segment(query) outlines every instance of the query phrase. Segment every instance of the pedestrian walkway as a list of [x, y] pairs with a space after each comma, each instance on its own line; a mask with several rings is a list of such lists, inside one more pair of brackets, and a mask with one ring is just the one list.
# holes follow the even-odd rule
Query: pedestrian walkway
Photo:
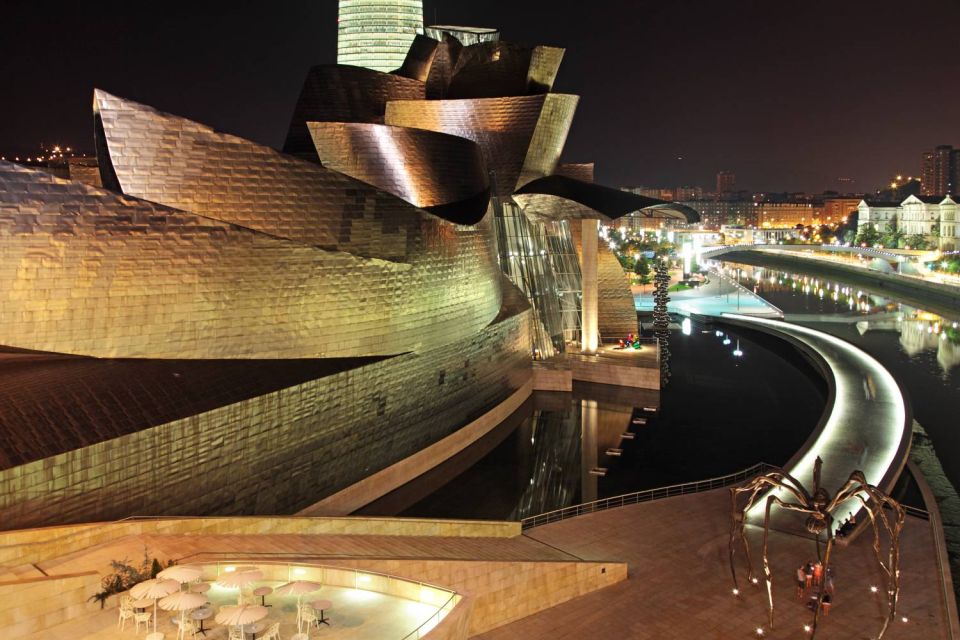
[[[584, 559], [618, 559], [628, 561], [629, 579], [478, 636], [483, 640], [509, 640], [595, 638], [621, 638], [635, 640], [718, 640], [757, 638], [755, 630], [766, 625], [766, 595], [759, 586], [743, 586], [739, 597], [733, 596], [727, 555], [730, 503], [728, 491], [724, 489], [603, 511], [535, 528], [526, 535]], [[899, 610], [908, 622], [898, 621], [885, 637], [890, 640], [937, 640], [946, 638], [946, 622], [931, 530], [928, 521], [908, 517], [901, 544], [902, 587]], [[830, 614], [822, 621], [817, 639], [847, 640], [872, 638], [879, 631], [884, 613], [883, 596], [872, 592], [870, 587], [884, 584], [871, 547], [872, 536], [862, 535], [835, 554], [836, 594]], [[776, 614], [774, 630], [765, 629], [764, 638], [796, 640], [805, 637], [803, 627], [813, 616], [796, 597], [794, 573], [798, 565], [815, 557], [814, 544], [809, 538], [773, 531], [770, 540]], [[754, 548], [759, 550], [759, 528], [747, 527]]]
[[[843, 340], [816, 330], [779, 321], [733, 314], [723, 314], [723, 320], [786, 337], [805, 346], [823, 358], [833, 391], [829, 413], [819, 430], [784, 468], [812, 492], [814, 462], [818, 456], [823, 460], [822, 485], [833, 494], [845, 483], [854, 469], [863, 471], [868, 482], [890, 492], [909, 454], [910, 420], [903, 395], [893, 376], [871, 356]], [[840, 520], [861, 507], [855, 499], [840, 508]], [[788, 527], [796, 518], [784, 513], [775, 517], [778, 525]], [[758, 505], [750, 514], [754, 522], [761, 522], [763, 515], [762, 505]]]

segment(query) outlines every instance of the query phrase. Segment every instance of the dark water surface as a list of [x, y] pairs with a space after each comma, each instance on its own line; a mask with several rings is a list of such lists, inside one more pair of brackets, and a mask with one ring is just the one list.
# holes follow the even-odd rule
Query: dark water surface
[[[539, 393], [487, 438], [432, 472], [364, 509], [362, 513], [424, 517], [518, 519], [596, 498], [728, 474], [762, 461], [782, 465], [800, 448], [816, 426], [825, 406], [826, 386], [822, 379], [793, 347], [764, 334], [719, 326], [691, 326], [688, 333], [674, 330], [671, 341], [673, 379], [658, 399], [656, 392], [632, 392], [602, 385], [577, 385], [572, 394]], [[646, 416], [643, 407], [660, 403], [660, 412], [642, 425], [633, 421]], [[585, 435], [582, 427], [584, 412], [595, 418], [596, 430]], [[606, 476], [598, 477], [589, 473], [595, 467], [606, 467]], [[623, 450], [620, 457], [606, 455], [610, 447]], [[625, 430], [634, 433], [634, 440], [620, 440]], [[742, 356], [732, 354], [738, 345]]]

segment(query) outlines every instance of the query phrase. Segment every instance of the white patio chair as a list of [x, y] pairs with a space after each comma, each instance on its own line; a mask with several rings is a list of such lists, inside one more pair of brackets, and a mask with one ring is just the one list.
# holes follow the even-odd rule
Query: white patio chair
[[125, 608], [121, 606], [118, 611], [119, 616], [118, 621], [118, 626], [122, 632], [123, 628], [124, 629], [126, 621], [129, 619], [134, 619], [135, 613], [132, 608]]
[[229, 631], [228, 640], [246, 640], [245, 635], [240, 627], [234, 626], [230, 626]]
[[152, 611], [145, 611], [143, 612], [139, 612], [134, 614], [134, 618], [136, 626], [135, 629], [136, 633], [139, 633], [141, 624], [145, 625], [146, 629], [149, 630], [152, 617]]
[[260, 638], [259, 640], [280, 640], [280, 623], [273, 623]]
[[308, 604], [300, 605], [298, 621], [298, 630], [301, 630], [302, 623], [306, 623], [306, 628], [309, 630], [311, 626], [319, 620], [319, 616], [314, 608]]

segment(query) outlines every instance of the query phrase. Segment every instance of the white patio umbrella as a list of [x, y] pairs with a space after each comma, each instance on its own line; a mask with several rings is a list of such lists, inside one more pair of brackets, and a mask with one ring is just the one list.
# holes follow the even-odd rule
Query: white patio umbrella
[[178, 591], [160, 599], [158, 604], [161, 609], [169, 611], [180, 611], [180, 628], [183, 628], [185, 617], [185, 612], [198, 608], [206, 604], [207, 599], [204, 594], [195, 593]]
[[215, 621], [219, 624], [229, 626], [242, 626], [248, 624], [254, 623], [266, 617], [269, 610], [265, 607], [257, 605], [229, 605], [221, 607], [215, 617]]
[[155, 579], [151, 579], [142, 582], [134, 586], [130, 591], [131, 596], [136, 599], [150, 598], [154, 600], [154, 610], [153, 614], [154, 630], [154, 634], [156, 634], [157, 618], [156, 612], [157, 606], [156, 600], [178, 591], [180, 587], [179, 583], [174, 580]]
[[298, 632], [301, 631], [300, 616], [300, 611], [302, 595], [316, 591], [323, 587], [321, 584], [313, 581], [299, 580], [282, 585], [274, 590], [275, 595], [297, 595], [297, 612]]
[[263, 572], [253, 567], [241, 567], [235, 571], [222, 573], [216, 582], [220, 586], [226, 588], [236, 588], [242, 591], [238, 596], [238, 603], [241, 602], [243, 587], [260, 580], [263, 578]]
[[191, 582], [199, 578], [202, 574], [202, 568], [190, 565], [174, 565], [158, 573], [157, 577], [163, 579], [171, 579], [176, 581], [181, 584]]

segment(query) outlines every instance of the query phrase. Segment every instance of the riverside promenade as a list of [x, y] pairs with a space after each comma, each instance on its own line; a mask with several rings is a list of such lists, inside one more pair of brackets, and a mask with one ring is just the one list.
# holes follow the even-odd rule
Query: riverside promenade
[[[807, 637], [803, 629], [813, 616], [796, 596], [794, 573], [798, 565], [816, 557], [812, 539], [772, 530], [769, 549], [774, 580], [775, 624], [772, 630], [766, 627], [766, 596], [763, 587], [746, 584], [741, 573], [741, 596], [733, 596], [727, 551], [731, 504], [726, 488], [584, 515], [531, 529], [524, 535], [587, 561], [615, 559], [629, 563], [627, 580], [477, 636], [483, 640], [573, 639], [578, 638], [656, 640], [721, 640], [758, 638], [756, 628], [764, 628], [764, 638], [797, 640]], [[885, 637], [890, 640], [939, 640], [947, 638], [947, 621], [933, 535], [928, 521], [908, 516], [901, 543], [902, 586], [898, 618]], [[832, 609], [819, 628], [817, 639], [856, 640], [873, 638], [880, 629], [885, 609], [881, 595], [872, 593], [870, 587], [884, 584], [871, 547], [872, 536], [860, 535], [847, 547], [839, 548], [835, 554], [836, 594]], [[759, 528], [747, 527], [759, 572]], [[739, 570], [745, 567], [743, 556], [738, 554]]]

